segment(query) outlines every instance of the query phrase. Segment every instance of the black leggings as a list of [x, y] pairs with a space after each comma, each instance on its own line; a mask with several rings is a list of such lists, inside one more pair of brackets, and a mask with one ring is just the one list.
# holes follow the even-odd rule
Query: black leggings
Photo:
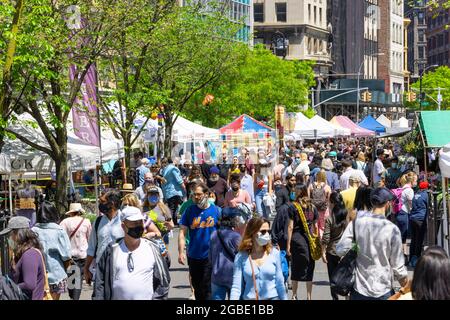
[[167, 198], [167, 203], [170, 210], [171, 210], [172, 216], [173, 221], [176, 226], [178, 224], [177, 219], [177, 210], [179, 205], [183, 202], [181, 197], [179, 196], [175, 196], [168, 199]]
[[194, 289], [195, 299], [200, 301], [211, 300], [211, 276], [212, 268], [210, 263], [208, 259], [194, 259], [188, 258], [189, 272], [191, 276], [192, 280], [192, 285]]
[[414, 220], [410, 219], [411, 235], [410, 256], [410, 257], [415, 256], [418, 258], [421, 256], [423, 245], [424, 238], [427, 228], [427, 226], [426, 221]]
[[[332, 255], [327, 252], [326, 254], [327, 262], [327, 267], [328, 275], [331, 283], [331, 278], [340, 260], [340, 257], [333, 255]], [[338, 297], [337, 292], [336, 294], [335, 290], [330, 287], [331, 295], [334, 301], [335, 300], [339, 300]]]

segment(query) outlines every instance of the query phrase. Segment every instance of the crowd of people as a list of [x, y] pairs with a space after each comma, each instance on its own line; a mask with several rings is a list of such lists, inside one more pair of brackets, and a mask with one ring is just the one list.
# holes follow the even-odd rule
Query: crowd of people
[[[450, 259], [441, 249], [431, 247], [423, 252], [429, 209], [428, 191], [431, 187], [427, 179], [420, 179], [414, 162], [406, 158], [396, 144], [389, 142], [371, 147], [359, 140], [290, 145], [280, 151], [277, 164], [264, 150], [252, 153], [246, 148], [229, 159], [225, 154], [218, 165], [204, 159], [198, 163], [167, 158], [151, 162], [141, 153], [136, 153], [134, 159], [137, 163], [136, 185], [124, 184], [120, 190], [112, 189], [103, 190], [99, 199], [99, 216], [91, 224], [83, 215], [82, 204], [72, 203], [63, 220], [50, 201], [43, 201], [34, 216], [19, 210], [1, 233], [7, 235], [13, 258], [11, 275], [28, 299], [58, 298], [67, 289], [72, 299], [79, 300], [82, 280], [94, 286], [92, 299], [100, 300], [167, 299], [170, 285], [170, 267], [173, 258], [183, 265], [188, 264], [192, 300], [283, 300], [312, 299], [315, 264], [320, 258], [326, 265], [330, 279], [342, 258], [355, 244], [358, 248], [354, 288], [345, 299], [362, 300], [385, 300], [392, 296], [397, 282], [411, 299], [450, 299]], [[170, 256], [167, 247], [176, 227], [178, 230], [178, 258]], [[307, 291], [304, 297], [298, 291], [300, 281], [305, 283]], [[413, 279], [408, 278], [407, 267], [416, 268]], [[341, 298], [330, 286], [331, 297], [336, 300]], [[408, 251], [407, 238], [411, 241]]]

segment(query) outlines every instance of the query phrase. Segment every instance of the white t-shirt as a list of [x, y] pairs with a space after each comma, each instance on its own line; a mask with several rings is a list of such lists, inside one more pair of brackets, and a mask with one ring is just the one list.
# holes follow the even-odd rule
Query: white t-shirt
[[381, 181], [382, 179], [382, 175], [385, 170], [384, 166], [381, 160], [379, 159], [377, 159], [374, 164], [373, 171], [373, 183], [375, 184]]
[[[414, 197], [414, 193], [413, 189], [409, 186], [405, 186], [401, 196], [402, 200], [402, 205], [401, 210], [409, 214], [412, 208], [412, 201]], [[410, 204], [411, 202], [411, 206]]]
[[126, 246], [124, 240], [121, 241], [118, 247], [114, 249], [113, 253], [114, 265], [113, 294], [113, 300], [152, 300], [153, 294], [153, 276], [155, 261], [151, 247], [142, 238], [139, 247], [135, 250], [131, 252], [131, 261], [135, 268], [131, 271], [128, 267], [128, 258], [130, 251]]

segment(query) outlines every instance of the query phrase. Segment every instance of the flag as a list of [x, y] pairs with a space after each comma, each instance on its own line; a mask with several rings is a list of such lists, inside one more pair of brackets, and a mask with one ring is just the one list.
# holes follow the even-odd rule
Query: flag
[[[72, 110], [73, 120], [73, 126], [75, 135], [87, 143], [94, 146], [100, 147], [100, 138], [97, 100], [96, 89], [96, 70], [95, 65], [91, 65], [86, 74], [80, 90], [82, 94], [82, 101], [76, 98], [74, 106]], [[71, 65], [69, 74], [71, 81], [74, 79], [76, 71], [76, 65]]]

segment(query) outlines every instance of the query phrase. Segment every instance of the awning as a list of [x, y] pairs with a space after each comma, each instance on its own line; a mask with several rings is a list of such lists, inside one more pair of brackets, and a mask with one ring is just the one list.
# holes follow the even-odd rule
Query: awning
[[450, 111], [421, 111], [420, 114], [419, 124], [425, 141], [425, 147], [442, 147], [450, 143]]

